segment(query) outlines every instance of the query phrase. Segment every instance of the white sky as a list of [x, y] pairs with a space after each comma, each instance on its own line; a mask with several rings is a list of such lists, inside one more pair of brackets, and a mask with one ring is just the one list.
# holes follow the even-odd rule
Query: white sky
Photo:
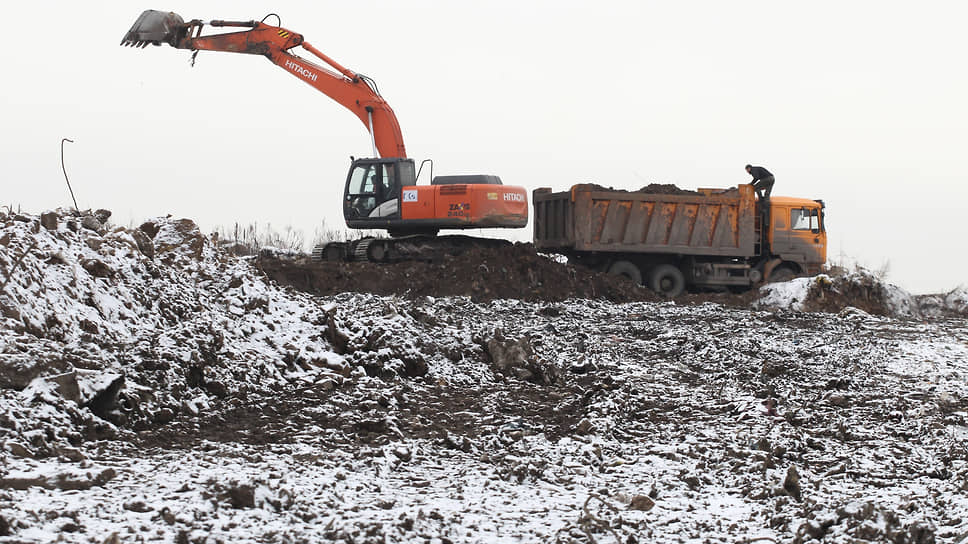
[[[247, 20], [278, 12], [284, 25], [348, 68], [373, 77], [398, 116], [410, 156], [435, 160], [435, 174], [490, 173], [529, 190], [591, 181], [630, 190], [655, 181], [685, 188], [727, 186], [747, 182], [745, 163], [764, 165], [778, 177], [774, 194], [826, 200], [831, 261], [855, 260], [875, 270], [889, 262], [891, 281], [915, 292], [936, 292], [968, 283], [968, 230], [962, 215], [968, 195], [968, 32], [963, 31], [968, 9], [963, 2], [824, 1], [802, 2], [491, 1], [487, 2], [358, 0], [351, 2], [174, 1], [153, 6], [118, 0], [81, 2], [41, 1], [6, 3], [0, 94], [0, 202], [35, 213], [71, 203], [60, 166], [60, 138], [73, 138], [64, 155], [80, 208], [108, 208], [121, 225], [166, 213], [195, 219], [206, 230], [238, 223], [298, 228], [310, 239], [321, 223], [342, 227], [340, 200], [350, 155], [370, 156], [369, 135], [354, 115], [261, 57], [201, 51], [195, 68], [189, 66], [190, 52], [167, 47], [119, 48], [121, 38], [144, 8], [171, 10], [186, 18]], [[530, 228], [490, 232], [517, 240], [530, 239]]]

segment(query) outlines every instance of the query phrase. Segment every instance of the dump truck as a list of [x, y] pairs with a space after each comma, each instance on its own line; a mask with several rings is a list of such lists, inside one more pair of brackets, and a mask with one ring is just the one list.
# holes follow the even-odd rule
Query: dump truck
[[826, 260], [827, 241], [824, 224], [824, 201], [777, 196], [760, 200], [751, 185], [743, 184], [733, 188], [659, 191], [626, 191], [580, 183], [561, 193], [543, 187], [533, 191], [534, 223], [534, 245], [540, 251], [562, 254], [573, 262], [617, 275], [622, 275], [663, 295], [674, 298], [686, 289], [746, 290], [763, 281], [785, 281], [797, 275], [819, 273]]

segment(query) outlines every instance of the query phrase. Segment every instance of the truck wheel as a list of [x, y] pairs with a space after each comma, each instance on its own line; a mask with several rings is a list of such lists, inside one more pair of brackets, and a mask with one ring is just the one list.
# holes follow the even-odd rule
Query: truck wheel
[[796, 276], [796, 272], [791, 268], [787, 266], [779, 266], [772, 271], [769, 278], [769, 283], [776, 283], [790, 281]]
[[628, 261], [620, 260], [611, 264], [607, 272], [610, 275], [623, 276], [633, 281], [638, 285], [642, 285], [642, 277], [640, 269], [634, 264]]
[[670, 264], [663, 264], [654, 268], [651, 274], [649, 286], [655, 292], [666, 297], [671, 298], [678, 296], [685, 290], [685, 279], [683, 274], [678, 267]]

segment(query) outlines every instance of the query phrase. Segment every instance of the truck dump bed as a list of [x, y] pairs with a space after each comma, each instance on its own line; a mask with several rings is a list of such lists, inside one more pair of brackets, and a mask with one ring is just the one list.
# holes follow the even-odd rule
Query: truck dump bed
[[547, 189], [536, 189], [533, 194], [534, 216], [534, 243], [536, 248], [567, 253], [574, 251], [589, 252], [661, 253], [685, 255], [752, 257], [757, 243], [755, 195], [752, 186], [744, 184], [730, 190], [702, 190], [696, 194], [660, 194], [602, 189], [599, 185], [574, 185], [570, 191], [554, 193]]

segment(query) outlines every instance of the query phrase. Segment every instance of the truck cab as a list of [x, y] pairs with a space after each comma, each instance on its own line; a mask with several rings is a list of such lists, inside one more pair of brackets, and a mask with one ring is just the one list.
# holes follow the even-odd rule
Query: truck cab
[[769, 198], [771, 213], [771, 227], [769, 233], [769, 240], [772, 254], [786, 263], [792, 263], [799, 267], [798, 273], [818, 274], [827, 257], [827, 238], [824, 222], [824, 201], [778, 196]]

